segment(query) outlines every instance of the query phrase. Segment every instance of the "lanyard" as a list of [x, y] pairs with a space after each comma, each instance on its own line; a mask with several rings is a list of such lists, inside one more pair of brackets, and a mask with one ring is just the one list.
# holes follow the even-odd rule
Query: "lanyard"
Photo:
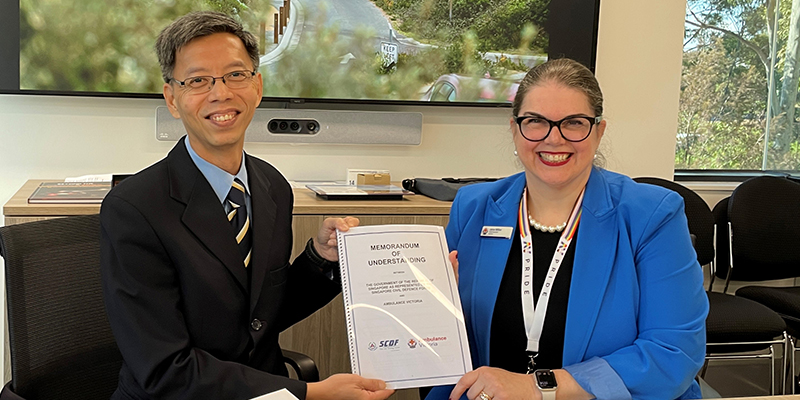
[[538, 355], [539, 345], [552, 286], [566, 252], [570, 245], [577, 227], [580, 220], [582, 202], [585, 189], [581, 191], [570, 217], [562, 234], [552, 259], [538, 299], [534, 309], [533, 298], [533, 249], [531, 232], [528, 219], [527, 188], [524, 189], [519, 211], [519, 221], [523, 263], [521, 292], [524, 323], [528, 340], [526, 351], [530, 358], [527, 373], [532, 373], [535, 369], [535, 363], [534, 358]]

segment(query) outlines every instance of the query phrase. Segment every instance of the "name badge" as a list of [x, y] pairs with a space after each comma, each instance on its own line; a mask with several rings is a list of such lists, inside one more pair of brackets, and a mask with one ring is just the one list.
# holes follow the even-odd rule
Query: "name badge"
[[493, 226], [484, 226], [481, 231], [481, 237], [489, 237], [510, 239], [512, 237], [514, 229], [513, 227]]

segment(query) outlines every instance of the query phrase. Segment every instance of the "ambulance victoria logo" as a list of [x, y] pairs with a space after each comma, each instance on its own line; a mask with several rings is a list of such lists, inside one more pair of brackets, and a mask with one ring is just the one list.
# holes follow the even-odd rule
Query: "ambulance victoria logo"
[[414, 339], [409, 340], [408, 345], [411, 349], [418, 348], [429, 347], [427, 348], [436, 347], [442, 342], [447, 341], [447, 336], [428, 336], [423, 338], [419, 341], [415, 341]]
[[482, 234], [484, 235], [488, 234], [489, 230], [486, 226], [485, 228], [484, 226]]

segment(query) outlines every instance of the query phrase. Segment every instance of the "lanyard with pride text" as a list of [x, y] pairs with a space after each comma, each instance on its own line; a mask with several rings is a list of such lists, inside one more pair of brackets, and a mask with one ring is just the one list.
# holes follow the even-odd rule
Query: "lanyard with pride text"
[[538, 355], [539, 347], [539, 342], [542, 332], [551, 290], [562, 261], [573, 238], [581, 216], [581, 207], [585, 189], [581, 191], [570, 217], [562, 234], [550, 264], [545, 280], [534, 309], [533, 298], [533, 249], [531, 232], [528, 219], [527, 188], [523, 190], [522, 199], [520, 203], [519, 216], [520, 235], [522, 250], [522, 277], [521, 292], [524, 323], [528, 340], [526, 350], [529, 357], [528, 374], [532, 373], [535, 369], [535, 363], [534, 358]]

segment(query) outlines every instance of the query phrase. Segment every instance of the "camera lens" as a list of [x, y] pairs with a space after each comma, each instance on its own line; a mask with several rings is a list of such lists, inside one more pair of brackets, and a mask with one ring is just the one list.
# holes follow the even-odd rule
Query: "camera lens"
[[278, 123], [275, 121], [270, 121], [269, 125], [268, 127], [269, 131], [273, 132], [277, 130], [278, 128]]
[[285, 121], [281, 121], [279, 125], [280, 130], [282, 131], [286, 131], [288, 127], [288, 123]]
[[315, 132], [318, 128], [318, 126], [316, 122], [309, 122], [308, 121], [307, 126], [308, 131], [313, 132]]
[[290, 123], [290, 129], [293, 131], [298, 131], [300, 130], [300, 126], [298, 122], [294, 121]]

